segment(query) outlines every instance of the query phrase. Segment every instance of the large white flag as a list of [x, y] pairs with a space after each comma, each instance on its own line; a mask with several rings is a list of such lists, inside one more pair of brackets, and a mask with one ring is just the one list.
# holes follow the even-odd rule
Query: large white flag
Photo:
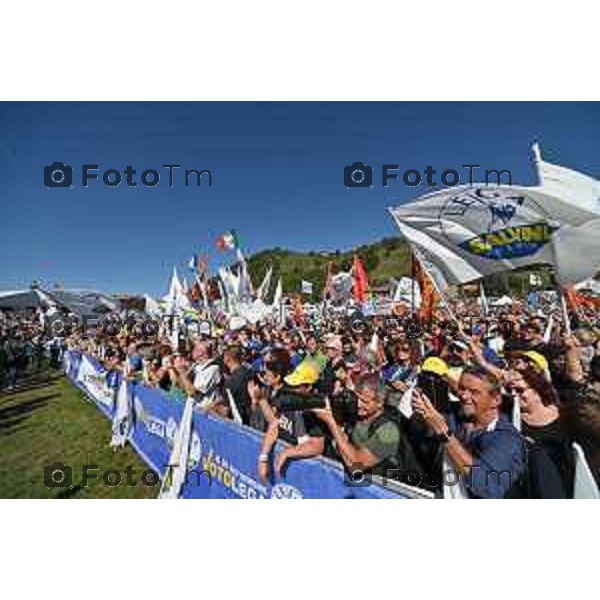
[[270, 266], [267, 271], [257, 291], [257, 296], [259, 300], [264, 300], [268, 294], [270, 286], [273, 270], [272, 266]]
[[166, 301], [166, 314], [173, 314], [191, 308], [191, 304], [179, 279], [176, 267], [174, 267], [168, 293], [165, 299]]
[[224, 291], [228, 299], [236, 298], [237, 293], [237, 286], [238, 284], [236, 279], [228, 267], [221, 267], [218, 269], [219, 277], [223, 286]]
[[600, 181], [582, 173], [561, 166], [546, 162], [542, 159], [539, 144], [534, 144], [533, 149], [539, 182], [540, 191], [557, 197], [564, 201], [584, 210], [600, 215]]
[[282, 281], [279, 277], [276, 288], [273, 300], [272, 307], [273, 312], [275, 312], [277, 317], [277, 322], [282, 325], [285, 324], [285, 316], [283, 304], [283, 298]]
[[124, 364], [123, 376], [117, 393], [114, 413], [112, 423], [112, 434], [110, 446], [114, 448], [123, 447], [129, 438], [132, 428], [132, 416], [130, 392], [127, 380], [128, 370], [128, 359], [126, 358]]
[[600, 266], [600, 216], [553, 196], [542, 193], [539, 189], [514, 186], [485, 186], [481, 185], [450, 188], [426, 195], [416, 201], [390, 209], [401, 232], [422, 260], [433, 265], [448, 285], [466, 283], [488, 275], [523, 267], [541, 264], [554, 265], [560, 283], [578, 282], [596, 272]]
[[247, 262], [240, 248], [236, 248], [238, 261], [240, 262], [239, 274], [238, 295], [239, 298], [248, 298], [252, 296], [254, 292], [252, 283], [248, 269]]
[[275, 308], [279, 308], [280, 305], [282, 301], [283, 292], [282, 291], [282, 281], [280, 277], [279, 279], [276, 286], [276, 287], [272, 305]]
[[159, 499], [175, 499], [179, 498], [182, 487], [186, 481], [188, 470], [188, 461], [193, 418], [193, 408], [195, 401], [193, 397], [188, 397], [186, 401], [183, 413], [175, 438], [169, 461], [159, 494]]

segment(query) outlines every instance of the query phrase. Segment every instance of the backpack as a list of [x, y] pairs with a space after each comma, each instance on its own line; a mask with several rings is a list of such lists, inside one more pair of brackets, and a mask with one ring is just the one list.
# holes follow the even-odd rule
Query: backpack
[[406, 418], [394, 407], [386, 405], [382, 414], [369, 424], [368, 431], [369, 438], [381, 426], [389, 422], [393, 423], [397, 427], [399, 434], [399, 442], [396, 454], [393, 458], [386, 459], [372, 469], [372, 474], [388, 477], [416, 487], [425, 487], [425, 473], [406, 434]]

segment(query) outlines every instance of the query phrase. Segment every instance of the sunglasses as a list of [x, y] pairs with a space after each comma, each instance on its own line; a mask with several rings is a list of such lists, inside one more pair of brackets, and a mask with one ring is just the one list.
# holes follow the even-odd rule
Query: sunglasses
[[511, 390], [514, 393], [521, 396], [522, 395], [529, 390], [529, 388], [517, 387], [512, 387]]

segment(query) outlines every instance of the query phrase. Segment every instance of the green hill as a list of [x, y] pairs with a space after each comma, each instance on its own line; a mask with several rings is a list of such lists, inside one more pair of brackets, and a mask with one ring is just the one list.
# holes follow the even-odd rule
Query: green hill
[[328, 263], [332, 262], [332, 273], [350, 270], [355, 253], [359, 256], [368, 272], [370, 285], [379, 285], [387, 283], [391, 277], [397, 278], [410, 273], [410, 252], [407, 244], [398, 238], [386, 238], [376, 243], [361, 246], [346, 252], [337, 251], [331, 252], [296, 252], [283, 249], [279, 247], [262, 251], [248, 258], [248, 266], [252, 280], [257, 287], [269, 266], [273, 266], [272, 289], [281, 275], [284, 293], [300, 292], [302, 279], [312, 282], [314, 286], [314, 297], [319, 297], [325, 284]]
[[[391, 278], [398, 279], [403, 276], [410, 276], [411, 262], [409, 246], [399, 238], [386, 238], [378, 242], [368, 245], [364, 245], [345, 252], [295, 252], [278, 247], [262, 251], [248, 258], [248, 264], [251, 277], [256, 287], [260, 284], [268, 267], [273, 265], [273, 277], [271, 285], [271, 297], [277, 280], [281, 275], [284, 293], [291, 294], [300, 292], [302, 279], [312, 282], [314, 286], [313, 299], [320, 298], [325, 283], [328, 263], [332, 262], [332, 273], [350, 270], [355, 253], [359, 256], [366, 268], [371, 286], [387, 284]], [[529, 274], [533, 272], [541, 276], [543, 283], [543, 288], [552, 287], [552, 277], [549, 268], [542, 267], [534, 269], [525, 269], [486, 277], [484, 285], [489, 295], [509, 294], [520, 297], [532, 288], [529, 283]]]

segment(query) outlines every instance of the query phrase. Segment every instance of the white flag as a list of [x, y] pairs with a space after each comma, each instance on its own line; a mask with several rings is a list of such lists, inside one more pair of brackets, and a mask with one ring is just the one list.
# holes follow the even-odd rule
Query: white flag
[[169, 464], [162, 483], [159, 495], [159, 499], [177, 499], [181, 493], [181, 489], [185, 481], [188, 469], [188, 461], [192, 428], [193, 407], [195, 401], [193, 397], [188, 397], [186, 402], [181, 420], [175, 437], [173, 446], [169, 460]]
[[249, 273], [246, 260], [240, 248], [236, 248], [238, 261], [240, 262], [239, 274], [238, 297], [241, 298], [247, 298], [252, 296], [254, 292], [252, 282]]
[[550, 314], [545, 331], [543, 337], [543, 341], [545, 344], [549, 344], [551, 340], [554, 323], [554, 318], [553, 314]]
[[564, 201], [584, 210], [600, 215], [600, 181], [582, 173], [557, 165], [542, 160], [539, 145], [534, 143], [533, 149], [539, 182], [539, 189], [543, 192], [557, 197]]
[[341, 300], [348, 299], [352, 294], [354, 279], [351, 272], [343, 272], [343, 271], [334, 275], [331, 279], [331, 293], [334, 300]]
[[540, 192], [538, 188], [511, 186], [460, 186], [426, 195], [416, 201], [390, 209], [401, 232], [414, 249], [428, 261], [435, 265], [449, 285], [465, 283], [476, 280], [488, 275], [533, 265], [548, 264], [554, 266], [560, 283], [565, 284], [578, 282], [596, 272], [600, 266], [600, 217], [560, 199]]
[[591, 469], [588, 463], [582, 448], [578, 443], [572, 443], [575, 460], [574, 499], [600, 499], [600, 490], [597, 485]]
[[113, 416], [112, 427], [112, 434], [110, 446], [114, 448], [123, 447], [128, 439], [131, 432], [132, 424], [132, 415], [130, 403], [130, 398], [127, 379], [128, 369], [128, 359], [126, 358], [124, 364], [124, 369], [122, 378], [116, 399], [115, 412]]
[[414, 304], [416, 309], [419, 309], [421, 305], [421, 292], [418, 282], [408, 277], [402, 277], [398, 283], [395, 291], [393, 301], [396, 302], [404, 302], [408, 304], [412, 304], [414, 298]]
[[228, 267], [220, 267], [218, 270], [219, 277], [223, 287], [227, 300], [235, 297], [237, 293], [236, 287], [237, 283], [234, 279], [233, 275]]
[[149, 296], [144, 293], [145, 307], [145, 312], [152, 316], [160, 316], [162, 312], [158, 303], [158, 302]]
[[480, 281], [479, 286], [479, 290], [480, 294], [479, 296], [478, 303], [484, 315], [487, 315], [489, 311], [489, 307], [483, 284]]
[[257, 291], [257, 295], [258, 299], [264, 300], [268, 294], [270, 286], [273, 269], [272, 267], [269, 267]]
[[531, 286], [541, 286], [543, 282], [541, 276], [531, 273], [529, 276], [529, 282]]
[[191, 307], [189, 300], [185, 293], [184, 288], [179, 279], [176, 267], [174, 267], [168, 293], [165, 298], [166, 302], [166, 313], [169, 314], [180, 312]]
[[283, 304], [283, 300], [282, 281], [280, 277], [277, 284], [273, 301], [272, 305], [272, 309], [275, 313], [277, 318], [277, 322], [282, 325], [285, 324], [285, 316]]
[[301, 280], [301, 293], [306, 294], [312, 294], [313, 292], [313, 283], [305, 280]]
[[274, 308], [278, 308], [280, 305], [282, 301], [283, 292], [282, 291], [282, 281], [280, 277], [279, 279], [276, 286], [276, 287], [272, 305]]

